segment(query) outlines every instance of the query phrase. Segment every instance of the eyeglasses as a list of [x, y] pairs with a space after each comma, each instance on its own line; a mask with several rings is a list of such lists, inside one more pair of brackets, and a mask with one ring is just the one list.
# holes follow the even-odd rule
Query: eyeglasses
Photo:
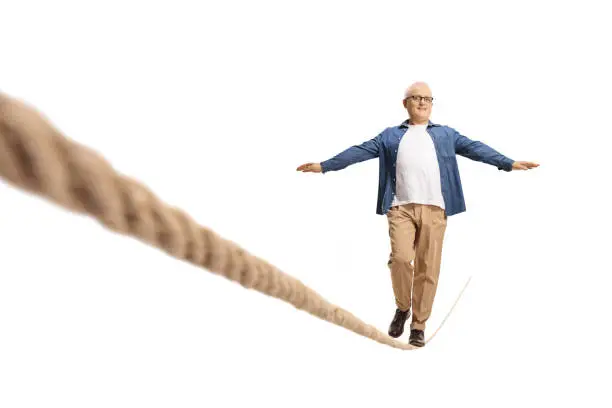
[[407, 98], [415, 102], [420, 103], [421, 101], [425, 101], [426, 103], [431, 104], [432, 103], [434, 98], [433, 97], [414, 95], [412, 95]]

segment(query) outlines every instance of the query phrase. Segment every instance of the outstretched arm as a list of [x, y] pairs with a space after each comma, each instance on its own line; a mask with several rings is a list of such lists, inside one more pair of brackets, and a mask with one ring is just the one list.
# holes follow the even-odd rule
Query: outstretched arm
[[323, 174], [328, 171], [337, 171], [345, 168], [350, 165], [378, 157], [381, 149], [381, 134], [359, 145], [355, 145], [349, 148], [329, 159], [320, 163]]
[[466, 157], [472, 160], [481, 162], [495, 166], [500, 170], [509, 171], [513, 170], [513, 166], [514, 160], [511, 159], [485, 144], [479, 141], [472, 140], [453, 129], [453, 135], [456, 154]]

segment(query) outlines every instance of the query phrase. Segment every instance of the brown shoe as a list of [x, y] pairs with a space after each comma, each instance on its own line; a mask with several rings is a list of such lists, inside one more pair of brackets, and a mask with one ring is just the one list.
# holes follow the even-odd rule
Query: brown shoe
[[425, 345], [424, 336], [424, 332], [423, 330], [411, 329], [409, 340], [409, 344], [410, 344], [417, 347], [422, 347]]
[[395, 315], [391, 324], [388, 331], [389, 336], [396, 338], [400, 337], [404, 331], [404, 326], [406, 321], [410, 315], [410, 310], [406, 311], [401, 311], [400, 309], [396, 309]]

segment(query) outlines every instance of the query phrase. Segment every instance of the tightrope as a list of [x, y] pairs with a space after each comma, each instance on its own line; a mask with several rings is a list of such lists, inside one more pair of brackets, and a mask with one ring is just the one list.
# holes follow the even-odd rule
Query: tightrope
[[[163, 202], [142, 183], [118, 172], [97, 152], [66, 137], [38, 110], [24, 102], [0, 93], [0, 177], [12, 186], [47, 199], [76, 214], [85, 214], [94, 218], [111, 231], [132, 237], [157, 248], [176, 258], [184, 260], [238, 283], [244, 287], [284, 301], [312, 315], [383, 344], [400, 349], [411, 350], [416, 347], [393, 338], [364, 322], [342, 308], [331, 303], [297, 279], [285, 273], [263, 259], [249, 253], [237, 244], [221, 237], [213, 231], [196, 223], [187, 213]], [[426, 342], [430, 341], [440, 329], [458, 302], [469, 282], [470, 278], [439, 327]]]

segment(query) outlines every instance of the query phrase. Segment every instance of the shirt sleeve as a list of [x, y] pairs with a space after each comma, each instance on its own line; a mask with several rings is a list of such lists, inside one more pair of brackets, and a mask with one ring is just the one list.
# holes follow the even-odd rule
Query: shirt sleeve
[[381, 149], [381, 141], [384, 131], [377, 136], [358, 145], [352, 146], [331, 158], [320, 163], [322, 168], [323, 173], [330, 171], [337, 171], [345, 168], [353, 164], [379, 157]]
[[515, 161], [482, 142], [470, 139], [452, 128], [455, 149], [455, 153], [472, 160], [482, 162], [491, 165], [496, 166], [498, 170], [511, 171], [513, 162]]

